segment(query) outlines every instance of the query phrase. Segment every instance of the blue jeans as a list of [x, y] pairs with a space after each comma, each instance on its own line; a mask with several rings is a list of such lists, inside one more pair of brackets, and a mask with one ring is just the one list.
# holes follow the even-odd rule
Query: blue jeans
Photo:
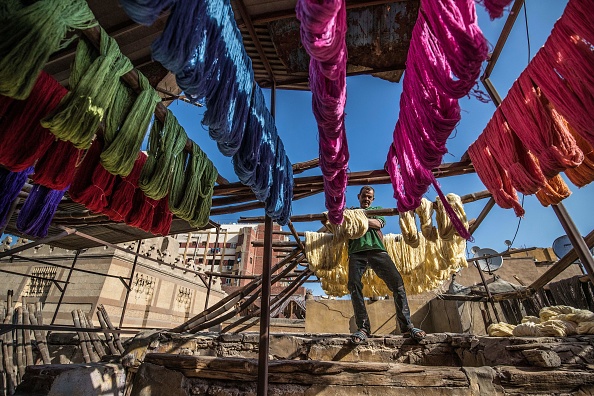
[[410, 319], [410, 312], [403, 281], [401, 276], [387, 252], [380, 250], [370, 250], [352, 254], [349, 256], [348, 289], [350, 293], [357, 327], [365, 330], [371, 335], [369, 319], [365, 305], [362, 289], [363, 289], [361, 279], [368, 266], [373, 270], [378, 277], [384, 281], [389, 289], [393, 294], [396, 311], [397, 321], [402, 333], [409, 331], [413, 326]]

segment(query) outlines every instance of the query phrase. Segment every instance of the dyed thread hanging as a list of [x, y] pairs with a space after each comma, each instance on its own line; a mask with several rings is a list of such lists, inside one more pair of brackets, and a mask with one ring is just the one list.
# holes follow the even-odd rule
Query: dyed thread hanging
[[[267, 212], [275, 221], [287, 224], [291, 211], [293, 182], [292, 166], [285, 154], [276, 151], [277, 130], [273, 118], [266, 107], [259, 86], [255, 84], [251, 61], [244, 48], [241, 33], [238, 29], [229, 0], [209, 0], [197, 2], [186, 0], [178, 0], [172, 8], [170, 17], [162, 36], [153, 43], [153, 57], [175, 74], [177, 83], [187, 95], [195, 100], [204, 100], [207, 110], [204, 115], [203, 124], [209, 128], [209, 134], [217, 143], [219, 149], [225, 156], [235, 156], [234, 165], [240, 180], [251, 187], [258, 200], [266, 203]], [[285, 184], [273, 189], [279, 195], [269, 197], [270, 186], [275, 183]], [[273, 165], [285, 163], [284, 172], [272, 172]], [[258, 158], [251, 167], [244, 161], [249, 156]], [[245, 143], [243, 134], [250, 134]], [[241, 147], [245, 154], [237, 154]], [[277, 209], [282, 205], [282, 210]]]
[[547, 177], [552, 177], [564, 170], [578, 166], [583, 160], [583, 154], [577, 146], [574, 138], [567, 129], [566, 123], [556, 110], [547, 108], [547, 101], [540, 93], [539, 89], [535, 87], [526, 73], [522, 73], [513, 85], [505, 99], [501, 104], [500, 108], [511, 128], [526, 148], [538, 158], [543, 174]]
[[478, 3], [483, 5], [486, 9], [492, 21], [493, 20], [502, 17], [504, 10], [513, 0], [477, 0]]
[[320, 167], [323, 175], [326, 206], [330, 222], [340, 224], [343, 220], [343, 212], [346, 205], [345, 191], [347, 184], [347, 172], [349, 156], [345, 127], [346, 79], [347, 48], [345, 39], [347, 27], [346, 18], [346, 6], [344, 0], [336, 0], [322, 3], [310, 0], [298, 0], [296, 7], [297, 19], [301, 22], [300, 26], [301, 42], [310, 56], [309, 75], [310, 86], [312, 93], [312, 108], [318, 125], [320, 153]]
[[105, 139], [105, 147], [101, 155], [101, 163], [110, 173], [125, 177], [132, 171], [137, 155], [140, 150], [144, 137], [148, 130], [156, 106], [161, 100], [158, 94], [151, 86], [149, 80], [139, 71], [138, 76], [139, 86], [141, 91], [138, 95], [122, 126], [112, 140]]
[[5, 226], [9, 220], [8, 215], [12, 204], [27, 181], [29, 176], [33, 171], [33, 167], [30, 167], [18, 172], [13, 172], [0, 166], [0, 228]]
[[[55, 109], [67, 92], [54, 78], [42, 70], [31, 92], [27, 99], [20, 101], [15, 100], [3, 113], [0, 125], [0, 164], [12, 171], [19, 172], [34, 164], [47, 150], [55, 139], [54, 135], [40, 125], [40, 120], [49, 113]], [[36, 144], [31, 144], [32, 140]]]
[[76, 175], [71, 186], [67, 191], [72, 200], [83, 205], [88, 209], [97, 213], [103, 213], [104, 209], [109, 206], [109, 200], [112, 194], [117, 181], [116, 176], [108, 172], [100, 163], [100, 155], [103, 147], [103, 143], [102, 139], [98, 137], [93, 142], [77, 170]]
[[203, 227], [208, 223], [211, 205], [212, 205], [212, 195], [217, 173], [216, 169], [203, 151], [199, 148], [197, 144], [193, 143], [192, 152], [178, 157], [173, 170], [173, 178], [171, 191], [169, 195], [169, 206], [172, 213], [183, 219], [188, 221], [193, 227]]
[[60, 140], [54, 140], [52, 144], [42, 157], [35, 163], [35, 172], [30, 178], [36, 183], [55, 190], [64, 190], [71, 184], [75, 176], [77, 167], [84, 156], [85, 151], [77, 148], [69, 142]]
[[0, 25], [0, 94], [21, 100], [27, 98], [33, 88], [38, 75], [47, 62], [51, 54], [69, 45], [77, 36], [66, 38], [67, 33], [75, 29], [86, 29], [98, 25], [85, 0], [45, 0], [36, 2], [26, 7], [15, 7], [15, 3], [9, 1], [4, 11], [3, 21]]
[[98, 54], [93, 45], [85, 38], [80, 38], [69, 81], [72, 90], [68, 93], [54, 114], [47, 117], [42, 121], [42, 125], [50, 130], [59, 139], [71, 142], [75, 147], [85, 149], [89, 147], [98, 128], [105, 116], [111, 104], [118, 88], [120, 77], [132, 69], [132, 65], [128, 58], [122, 55], [115, 40], [101, 28], [100, 49]]
[[486, 59], [488, 49], [484, 38], [477, 24], [474, 3], [449, 0], [432, 1], [422, 0], [419, 15], [413, 31], [403, 84], [403, 93], [400, 99], [400, 114], [393, 133], [393, 143], [390, 147], [386, 164], [386, 168], [391, 178], [399, 211], [406, 212], [419, 207], [422, 196], [432, 183], [438, 193], [458, 232], [466, 238], [472, 238], [453, 213], [430, 169], [439, 165], [446, 150], [445, 143], [460, 117], [457, 99], [469, 91], [476, 82], [482, 61]]
[[64, 196], [66, 190], [54, 190], [47, 187], [35, 184], [31, 190], [20, 211], [16, 222], [16, 226], [19, 231], [35, 238], [42, 238], [47, 236], [50, 224], [61, 200]]
[[175, 159], [179, 156], [181, 156], [187, 140], [187, 135], [171, 111], [168, 109], [164, 123], [157, 119], [155, 119], [150, 132], [147, 150], [148, 159], [143, 168], [141, 174], [139, 184], [140, 189], [149, 197], [153, 199], [160, 199], [166, 196], [169, 192], [171, 184], [171, 176], [173, 169]]
[[149, 26], [152, 25], [162, 12], [176, 2], [176, 0], [119, 0], [120, 4], [128, 16], [135, 22], [140, 24]]
[[525, 214], [523, 207], [521, 206], [515, 189], [512, 185], [509, 177], [506, 171], [502, 169], [495, 159], [482, 134], [481, 133], [476, 141], [469, 146], [468, 152], [477, 174], [492, 196], [498, 205], [505, 209], [513, 208], [516, 216], [521, 217]]

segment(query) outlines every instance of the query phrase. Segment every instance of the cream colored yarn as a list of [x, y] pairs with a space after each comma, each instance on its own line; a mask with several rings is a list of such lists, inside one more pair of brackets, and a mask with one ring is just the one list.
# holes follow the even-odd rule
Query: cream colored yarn
[[[538, 318], [533, 316], [526, 316], [522, 319], [522, 323], [516, 326], [502, 323], [489, 326], [488, 333], [491, 336], [521, 336], [544, 337], [548, 336], [555, 337], [561, 337], [579, 334], [594, 334], [594, 313], [590, 311], [577, 309], [569, 306], [561, 305], [556, 306], [542, 308]], [[505, 334], [510, 326], [512, 330], [510, 334]], [[504, 330], [500, 329], [499, 325], [506, 325]]]
[[[418, 232], [414, 212], [400, 213], [400, 223], [402, 234], [386, 234], [383, 241], [387, 251], [403, 278], [407, 294], [417, 294], [437, 288], [455, 272], [462, 267], [467, 267], [465, 255], [465, 240], [456, 234], [447, 241], [443, 241], [439, 236], [438, 228], [433, 225], [432, 216], [434, 211], [432, 202], [424, 199], [416, 212], [420, 219], [422, 232]], [[310, 267], [320, 279], [322, 288], [328, 295], [339, 297], [348, 294], [347, 286], [348, 278], [348, 254], [347, 243], [349, 239], [356, 239], [364, 235], [368, 227], [368, 221], [363, 209], [345, 210], [343, 224], [338, 226], [328, 224], [327, 227], [333, 234], [307, 232], [305, 251]], [[391, 294], [386, 284], [369, 268], [362, 277], [363, 293], [366, 297], [382, 296]], [[459, 198], [451, 193], [448, 197], [462, 221], [466, 224], [466, 216]]]
[[500, 323], [495, 323], [488, 326], [487, 331], [490, 336], [503, 337], [509, 337], [513, 335], [513, 331], [516, 326], [502, 322], [498, 322]]

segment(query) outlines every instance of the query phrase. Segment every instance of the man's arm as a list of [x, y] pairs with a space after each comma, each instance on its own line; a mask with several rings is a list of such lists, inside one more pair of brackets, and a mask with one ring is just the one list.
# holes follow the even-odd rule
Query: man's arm
[[381, 220], [373, 218], [369, 218], [368, 221], [368, 227], [374, 229], [379, 229], [383, 228], [384, 224]]

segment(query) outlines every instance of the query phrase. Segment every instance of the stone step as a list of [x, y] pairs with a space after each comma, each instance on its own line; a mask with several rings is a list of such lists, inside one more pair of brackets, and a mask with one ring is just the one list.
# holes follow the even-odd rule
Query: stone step
[[[553, 337], [515, 337], [507, 338], [448, 333], [429, 334], [420, 343], [398, 336], [371, 337], [365, 345], [351, 345], [348, 334], [327, 334], [323, 335], [285, 334], [270, 334], [270, 344], [269, 355], [271, 360], [301, 360], [392, 363], [403, 363], [427, 366], [472, 367], [507, 365], [516, 366], [557, 367], [565, 365], [576, 365], [594, 364], [594, 336], [582, 336], [557, 338]], [[132, 361], [143, 361], [146, 354], [155, 353], [166, 353], [199, 356], [258, 358], [259, 333], [224, 334], [212, 333], [182, 334], [161, 332], [139, 334], [130, 343], [128, 349]]]
[[[379, 396], [414, 395], [480, 395], [535, 394], [545, 395], [562, 394], [590, 394], [594, 389], [594, 370], [587, 367], [576, 367], [553, 370], [509, 366], [487, 367], [434, 367], [395, 363], [369, 363], [278, 360], [269, 363], [269, 394], [284, 395], [375, 395]], [[258, 369], [258, 360], [229, 357], [187, 356], [153, 353], [148, 354], [132, 380], [131, 396], [175, 395], [180, 396], [215, 394], [219, 396], [244, 395], [255, 395]]]

